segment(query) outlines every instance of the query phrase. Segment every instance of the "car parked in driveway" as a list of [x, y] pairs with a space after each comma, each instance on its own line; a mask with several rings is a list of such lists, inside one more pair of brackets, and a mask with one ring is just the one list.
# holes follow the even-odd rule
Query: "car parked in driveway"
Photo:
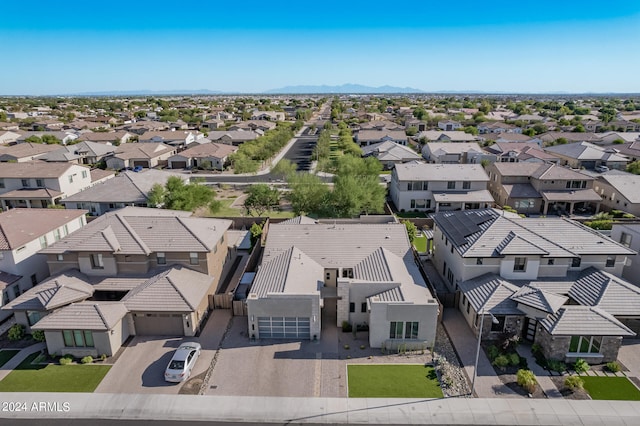
[[166, 382], [181, 382], [187, 380], [190, 376], [192, 370], [201, 351], [201, 345], [196, 342], [185, 342], [180, 345], [171, 359], [165, 371], [164, 377]]

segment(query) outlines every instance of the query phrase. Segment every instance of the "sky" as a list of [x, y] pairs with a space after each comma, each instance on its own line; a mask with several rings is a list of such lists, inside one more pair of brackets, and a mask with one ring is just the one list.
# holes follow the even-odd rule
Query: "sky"
[[640, 93], [640, 0], [616, 0], [464, 1], [450, 2], [430, 0], [393, 2], [336, 0], [308, 1], [176, 1], [116, 0], [102, 2], [37, 0], [29, 2], [5, 2], [0, 12], [0, 95], [55, 95], [93, 92], [151, 90], [156, 91], [204, 89], [240, 93], [257, 93], [286, 86], [359, 84], [377, 87], [384, 85], [410, 87], [426, 91], [473, 91], [518, 93], [593, 92]]

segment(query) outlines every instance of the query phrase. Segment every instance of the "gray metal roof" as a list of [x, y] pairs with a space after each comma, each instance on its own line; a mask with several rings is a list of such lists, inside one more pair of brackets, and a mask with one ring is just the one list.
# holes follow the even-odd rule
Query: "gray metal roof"
[[107, 331], [114, 327], [121, 319], [125, 317], [128, 311], [124, 304], [120, 302], [106, 302], [84, 301], [67, 306], [48, 315], [41, 319], [36, 325], [31, 327], [35, 330], [58, 330], [78, 328], [85, 330], [100, 331]]
[[510, 231], [503, 241], [499, 243], [496, 248], [496, 252], [501, 255], [516, 255], [527, 254], [531, 255], [536, 254], [543, 255], [547, 255], [550, 253], [545, 250], [512, 231]]
[[32, 288], [2, 307], [2, 309], [19, 310], [35, 310], [42, 311], [55, 309], [71, 303], [81, 301], [88, 298], [93, 294], [94, 290], [93, 286], [87, 282], [88, 280], [87, 276], [76, 270], [69, 270], [57, 275], [49, 278]]
[[510, 298], [520, 289], [515, 285], [495, 274], [488, 273], [473, 279], [460, 283], [460, 289], [469, 301], [476, 312], [483, 311], [497, 315], [523, 315], [523, 312], [517, 308], [517, 303]]
[[324, 268], [313, 260], [299, 249], [293, 246], [266, 262], [264, 262], [260, 266], [256, 275], [251, 291], [260, 297], [264, 297], [271, 293], [283, 293], [283, 292], [300, 294], [301, 293], [318, 293], [324, 282]]
[[511, 300], [521, 304], [526, 305], [547, 313], [555, 313], [567, 302], [568, 298], [563, 296], [558, 295], [526, 285], [522, 287], [511, 296]]
[[628, 328], [614, 317], [603, 310], [595, 307], [574, 305], [562, 308], [555, 313], [540, 321], [540, 325], [546, 329], [552, 335], [562, 335], [571, 336], [576, 335], [599, 336], [633, 336], [636, 334]]
[[232, 221], [219, 219], [184, 217], [192, 214], [188, 212], [126, 207], [103, 215], [91, 222], [86, 226], [40, 252], [48, 254], [53, 253], [103, 251], [127, 254], [143, 254], [148, 255], [153, 252], [210, 252], [230, 226]]
[[581, 273], [579, 278], [571, 288], [569, 295], [580, 304], [585, 305], [598, 307], [613, 315], [620, 316], [637, 316], [640, 312], [640, 289], [624, 280], [606, 272], [591, 267], [585, 270]]
[[194, 312], [206, 296], [214, 279], [210, 276], [187, 268], [176, 266], [148, 279], [131, 291], [121, 300], [129, 311], [181, 312]]

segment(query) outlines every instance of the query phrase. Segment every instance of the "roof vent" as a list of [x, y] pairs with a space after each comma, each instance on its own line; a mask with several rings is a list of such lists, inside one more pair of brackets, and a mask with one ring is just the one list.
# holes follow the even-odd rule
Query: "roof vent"
[[390, 239], [391, 238], [388, 234], [386, 237], [385, 235], [385, 239]]

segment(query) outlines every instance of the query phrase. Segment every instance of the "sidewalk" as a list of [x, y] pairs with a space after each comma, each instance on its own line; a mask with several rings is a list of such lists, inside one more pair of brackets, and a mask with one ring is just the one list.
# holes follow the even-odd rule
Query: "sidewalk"
[[[447, 332], [467, 374], [471, 382], [473, 377], [475, 360], [477, 345], [477, 338], [471, 331], [463, 316], [457, 309], [451, 308], [445, 308], [443, 315], [443, 324]], [[481, 349], [478, 360], [478, 371], [475, 383], [475, 393], [478, 398], [522, 398], [501, 382], [485, 353]]]
[[46, 349], [46, 344], [43, 342], [41, 342], [28, 347], [24, 348], [6, 363], [4, 366], [0, 367], [0, 381], [2, 380], [12, 371], [23, 361], [30, 355], [36, 352]]
[[535, 359], [531, 351], [531, 347], [519, 345], [516, 350], [519, 356], [526, 358], [528, 367], [535, 375], [537, 381], [547, 398], [564, 398], [550, 378], [550, 374], [548, 370], [546, 370], [537, 364]]

